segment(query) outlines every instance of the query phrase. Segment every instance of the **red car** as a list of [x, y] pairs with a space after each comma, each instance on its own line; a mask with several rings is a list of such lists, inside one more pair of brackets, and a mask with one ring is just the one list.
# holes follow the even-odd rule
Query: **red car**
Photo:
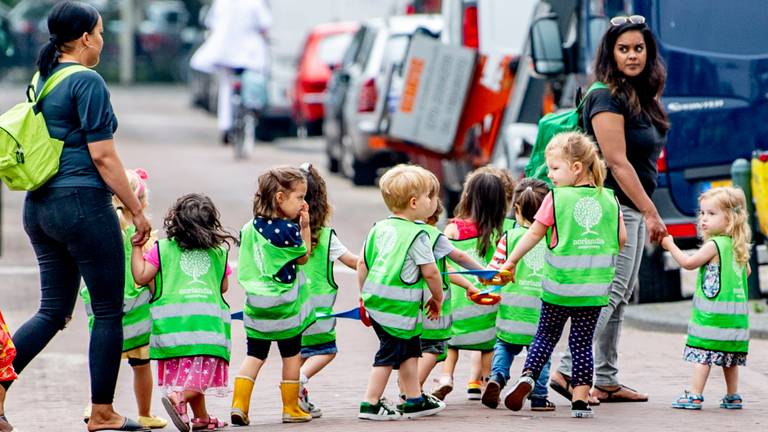
[[324, 117], [323, 104], [327, 82], [331, 76], [332, 69], [340, 65], [344, 54], [354, 34], [358, 27], [358, 23], [346, 22], [339, 22], [319, 25], [312, 29], [307, 37], [299, 60], [297, 73], [292, 94], [292, 115], [297, 126], [304, 129], [310, 135], [322, 135], [322, 125]]

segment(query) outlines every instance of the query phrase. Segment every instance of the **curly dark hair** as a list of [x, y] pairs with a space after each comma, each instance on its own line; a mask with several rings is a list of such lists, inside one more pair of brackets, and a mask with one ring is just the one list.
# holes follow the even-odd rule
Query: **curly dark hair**
[[[663, 91], [666, 79], [666, 69], [662, 60], [658, 53], [657, 42], [650, 29], [646, 24], [637, 24], [629, 22], [621, 25], [610, 25], [603, 36], [594, 61], [595, 80], [602, 82], [608, 86], [612, 95], [623, 97], [627, 102], [633, 115], [647, 114], [655, 126], [663, 132], [667, 131], [670, 125], [668, 118], [659, 99]], [[646, 47], [647, 59], [645, 68], [637, 77], [629, 78], [619, 70], [614, 55], [614, 47], [620, 35], [629, 31], [638, 31], [642, 33]]]
[[230, 244], [238, 244], [238, 239], [223, 228], [219, 220], [220, 214], [209, 197], [201, 194], [187, 194], [178, 199], [168, 212], [164, 220], [164, 227], [168, 237], [174, 239], [182, 249], [208, 249], [224, 245], [229, 248]]
[[301, 167], [301, 171], [305, 174], [307, 182], [307, 190], [305, 198], [309, 208], [309, 213], [311, 237], [312, 251], [314, 251], [319, 239], [322, 228], [328, 224], [331, 213], [331, 207], [328, 201], [327, 190], [325, 181], [315, 167], [310, 164], [306, 164]]

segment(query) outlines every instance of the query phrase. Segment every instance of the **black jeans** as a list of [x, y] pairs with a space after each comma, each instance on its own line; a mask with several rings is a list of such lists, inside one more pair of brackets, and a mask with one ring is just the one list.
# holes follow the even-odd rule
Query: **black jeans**
[[94, 188], [48, 188], [28, 193], [24, 206], [24, 227], [30, 239], [38, 260], [41, 282], [41, 303], [38, 312], [17, 330], [13, 337], [17, 352], [13, 365], [17, 373], [22, 372], [31, 360], [37, 356], [58, 331], [64, 328], [72, 315], [82, 277], [89, 290], [95, 320], [90, 339], [89, 358], [92, 404], [112, 404], [120, 362], [123, 341], [122, 330], [125, 261], [122, 236], [117, 217], [111, 203], [110, 191]]

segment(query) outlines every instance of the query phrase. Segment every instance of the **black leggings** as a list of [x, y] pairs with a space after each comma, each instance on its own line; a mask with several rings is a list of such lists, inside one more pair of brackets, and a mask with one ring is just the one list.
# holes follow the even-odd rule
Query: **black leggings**
[[[272, 341], [268, 340], [251, 338], [247, 338], [247, 355], [263, 361], [267, 358]], [[276, 341], [282, 358], [289, 358], [298, 355], [301, 349], [301, 343], [302, 335], [298, 333], [298, 335], [288, 339], [278, 340]]]
[[[89, 290], [94, 317], [90, 340], [89, 361], [92, 404], [112, 404], [120, 363], [123, 339], [122, 326], [124, 287], [124, 253], [122, 236], [118, 220], [111, 203], [111, 193], [105, 189], [91, 188], [46, 188], [27, 194], [24, 206], [24, 227], [31, 241], [39, 264], [41, 283], [41, 300], [38, 312], [17, 330], [12, 338], [18, 352], [12, 364], [18, 374], [40, 353], [57, 332], [63, 329], [72, 315], [82, 277]], [[3, 382], [5, 389], [11, 385]]]
[[566, 321], [570, 318], [571, 324], [568, 342], [573, 358], [572, 378], [571, 385], [575, 387], [581, 385], [592, 385], [594, 368], [593, 361], [592, 340], [601, 307], [566, 307], [543, 302], [540, 321], [532, 344], [529, 348], [524, 370], [531, 370], [537, 379], [544, 365], [548, 362], [553, 351], [562, 334]]

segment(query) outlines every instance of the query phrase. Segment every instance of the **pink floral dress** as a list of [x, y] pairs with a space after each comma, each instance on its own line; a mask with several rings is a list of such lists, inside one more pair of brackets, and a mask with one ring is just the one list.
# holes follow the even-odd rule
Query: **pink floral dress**
[[188, 390], [218, 396], [227, 396], [228, 390], [228, 363], [222, 358], [207, 356], [195, 356], [193, 357], [183, 357], [158, 361], [158, 385], [164, 388], [167, 393]]

